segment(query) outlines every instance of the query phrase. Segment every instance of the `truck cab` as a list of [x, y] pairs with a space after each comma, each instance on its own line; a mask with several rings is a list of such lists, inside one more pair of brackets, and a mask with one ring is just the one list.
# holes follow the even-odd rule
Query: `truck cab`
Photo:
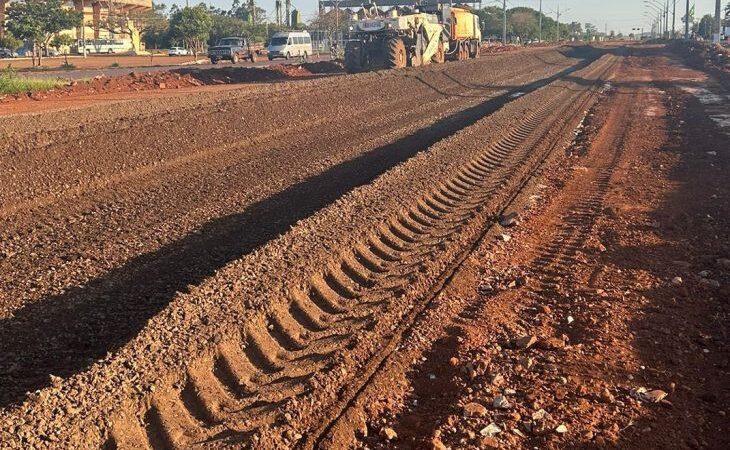
[[217, 44], [208, 48], [208, 55], [212, 64], [216, 64], [222, 60], [228, 60], [235, 64], [244, 59], [250, 59], [251, 62], [255, 62], [257, 57], [261, 52], [261, 45], [256, 45], [251, 43], [248, 38], [242, 37], [227, 37], [218, 40]]

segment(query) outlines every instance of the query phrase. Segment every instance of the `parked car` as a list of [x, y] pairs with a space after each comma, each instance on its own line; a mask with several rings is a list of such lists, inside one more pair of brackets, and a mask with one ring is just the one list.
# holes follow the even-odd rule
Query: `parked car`
[[312, 53], [312, 43], [310, 34], [305, 31], [290, 31], [286, 32], [278, 32], [273, 35], [267, 49], [268, 58], [270, 61], [276, 58], [281, 58], [290, 59], [293, 57], [300, 57], [307, 59]]
[[187, 56], [191, 53], [186, 49], [182, 47], [171, 47], [168, 52], [168, 56]]
[[255, 63], [257, 57], [263, 53], [263, 44], [255, 43], [244, 37], [227, 37], [219, 40], [215, 46], [208, 47], [208, 55], [212, 64], [216, 64], [222, 60], [230, 60], [234, 65], [241, 60], [248, 59]]
[[0, 58], [11, 58], [15, 57], [15, 53], [9, 49], [5, 48], [0, 48]]

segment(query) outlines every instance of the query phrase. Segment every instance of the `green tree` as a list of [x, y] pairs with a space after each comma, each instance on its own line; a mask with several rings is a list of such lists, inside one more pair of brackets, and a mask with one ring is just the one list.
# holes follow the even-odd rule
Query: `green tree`
[[714, 19], [712, 15], [706, 13], [701, 19], [698, 26], [697, 31], [698, 35], [703, 37], [704, 39], [708, 40], [712, 38], [712, 36], [714, 25]]
[[522, 41], [530, 39], [534, 39], [538, 37], [538, 17], [535, 11], [529, 10], [526, 8], [521, 8], [525, 10], [517, 11], [513, 10], [508, 14], [509, 20], [513, 34], [519, 36]]
[[[489, 6], [475, 12], [479, 18], [482, 29], [482, 35], [486, 38], [492, 38], [497, 40], [501, 40], [503, 29], [503, 12], [501, 7]], [[508, 20], [507, 33], [509, 36], [512, 32], [511, 25]]]
[[161, 3], [153, 3], [153, 9], [145, 14], [141, 31], [141, 38], [147, 49], [165, 48], [169, 47], [169, 24], [166, 5]]
[[7, 48], [14, 51], [23, 46], [23, 41], [14, 37], [11, 32], [6, 32], [3, 37], [0, 37], [0, 48]]
[[211, 15], [212, 21], [212, 26], [209, 38], [209, 44], [215, 44], [219, 39], [230, 36], [242, 36], [247, 33], [247, 23], [243, 20], [239, 18], [225, 15], [213, 14], [215, 15]]
[[[52, 38], [61, 31], [73, 28], [81, 25], [82, 13], [64, 7], [61, 0], [25, 0], [11, 3], [7, 12], [6, 26], [9, 32], [19, 39], [30, 42], [33, 46], [34, 52], [38, 58], [38, 66], [42, 63], [42, 52], [38, 49], [47, 47]], [[32, 64], [35, 65], [35, 57]]]
[[199, 52], [201, 52], [205, 43], [208, 39], [213, 26], [213, 21], [211, 17], [203, 6], [199, 5], [194, 7], [187, 7], [174, 11], [170, 18], [169, 29], [171, 38], [183, 42], [187, 48], [192, 50], [196, 59]]
[[51, 42], [51, 45], [57, 49], [63, 49], [63, 54], [67, 54], [68, 47], [74, 44], [76, 40], [70, 35], [65, 33], [63, 34], [59, 34], [54, 37]]
[[585, 23], [585, 27], [584, 40], [589, 41], [591, 41], [598, 33], [597, 27], [590, 23]]

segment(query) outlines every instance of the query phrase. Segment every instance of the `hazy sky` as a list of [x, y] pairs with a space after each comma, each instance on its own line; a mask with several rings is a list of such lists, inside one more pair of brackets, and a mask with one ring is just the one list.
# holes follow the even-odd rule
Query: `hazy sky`
[[[651, 10], [645, 6], [644, 0], [543, 0], [543, 9], [545, 13], [554, 17], [559, 5], [561, 14], [561, 22], [577, 21], [583, 23], [589, 22], [596, 25], [602, 32], [607, 25], [607, 29], [629, 33], [633, 27], [639, 28], [643, 26], [648, 31], [651, 26], [651, 20], [645, 17], [644, 12]], [[305, 21], [310, 20], [317, 12], [317, 0], [292, 0], [293, 6], [301, 11]], [[707, 13], [714, 14], [715, 0], [690, 0], [690, 4], [696, 3], [696, 17], [700, 17]], [[511, 0], [507, 2], [508, 7], [527, 6], [538, 9], [540, 0]], [[270, 19], [274, 20], [274, 0], [257, 0], [257, 4], [266, 9]], [[677, 0], [677, 7], [676, 20], [678, 29], [682, 28], [681, 18], [684, 14], [686, 0]], [[226, 9], [230, 8], [232, 0], [202, 0], [207, 3]], [[175, 3], [185, 5], [185, 0], [158, 0], [167, 4]], [[501, 0], [483, 1], [483, 5], [502, 5]], [[200, 0], [189, 0], [191, 5], [199, 3]], [[670, 0], [670, 28], [671, 26], [671, 5], [673, 0]], [[664, 4], [665, 0], [656, 0]], [[723, 5], [729, 0], [722, 0]], [[567, 9], [565, 15], [561, 13]]]

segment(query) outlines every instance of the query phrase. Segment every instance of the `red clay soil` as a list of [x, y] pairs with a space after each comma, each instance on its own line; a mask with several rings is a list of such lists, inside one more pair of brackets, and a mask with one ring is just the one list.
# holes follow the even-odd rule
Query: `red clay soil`
[[[512, 238], [507, 243], [493, 237], [470, 258], [441, 296], [442, 302], [417, 325], [419, 331], [373, 383], [375, 394], [362, 396], [363, 422], [357, 434], [361, 448], [708, 448], [730, 448], [728, 409], [730, 402], [728, 331], [730, 308], [730, 185], [726, 182], [730, 163], [726, 136], [714, 125], [697, 99], [679, 89], [679, 84], [704, 84], [704, 74], [675, 68], [679, 62], [662, 57], [629, 58], [619, 73], [607, 98], [592, 110], [574, 144], [563, 155], [550, 161], [542, 176], [512, 207], [519, 221], [499, 231]], [[410, 350], [421, 342], [434, 342], [419, 353]]]
[[322, 61], [314, 63], [275, 65], [263, 68], [241, 67], [228, 67], [217, 69], [184, 68], [163, 72], [150, 72], [146, 73], [134, 72], [120, 77], [108, 77], [100, 76], [88, 81], [72, 82], [69, 86], [58, 88], [43, 92], [29, 92], [24, 94], [0, 96], [0, 103], [27, 100], [35, 101], [118, 92], [129, 92], [187, 88], [205, 85], [213, 85], [276, 81], [342, 72], [342, 65], [335, 62]]

